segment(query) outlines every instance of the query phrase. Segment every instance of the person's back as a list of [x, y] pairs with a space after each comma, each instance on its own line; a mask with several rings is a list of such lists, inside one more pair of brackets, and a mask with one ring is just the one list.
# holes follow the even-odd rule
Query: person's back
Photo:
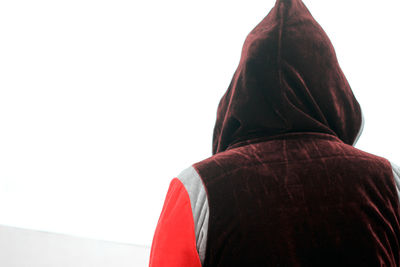
[[385, 159], [359, 150], [353, 147], [361, 133], [363, 120], [360, 107], [337, 61], [334, 49], [328, 37], [300, 0], [277, 0], [274, 8], [248, 35], [244, 44], [239, 65], [227, 90], [219, 104], [213, 136], [213, 156], [195, 164], [181, 173], [171, 183], [153, 240], [150, 267], [195, 266], [211, 267], [254, 266], [400, 266], [400, 246], [399, 169]]
[[252, 140], [214, 156], [193, 166], [202, 178], [208, 195], [209, 213], [207, 243], [204, 266], [398, 266], [400, 249], [399, 244], [400, 230], [399, 203], [391, 165], [387, 160], [361, 151], [343, 143], [340, 139], [330, 135], [317, 133], [298, 133], [277, 136], [270, 140]]

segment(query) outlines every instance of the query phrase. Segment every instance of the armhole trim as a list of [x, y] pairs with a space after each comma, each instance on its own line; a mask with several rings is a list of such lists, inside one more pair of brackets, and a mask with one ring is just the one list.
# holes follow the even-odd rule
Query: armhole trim
[[195, 229], [196, 245], [200, 260], [203, 265], [206, 249], [208, 226], [209, 218], [209, 207], [208, 203], [207, 194], [203, 182], [201, 178], [195, 169], [191, 166], [183, 171], [177, 176], [187, 190], [190, 199]]
[[396, 189], [398, 194], [399, 200], [400, 202], [400, 167], [391, 162], [389, 163], [391, 163], [394, 179], [396, 185]]

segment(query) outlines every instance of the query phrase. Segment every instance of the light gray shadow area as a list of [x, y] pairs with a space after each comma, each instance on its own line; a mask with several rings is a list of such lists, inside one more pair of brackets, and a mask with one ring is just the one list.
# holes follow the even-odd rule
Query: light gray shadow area
[[143, 267], [148, 266], [150, 248], [142, 246], [138, 246], [76, 237], [59, 234], [16, 228], [0, 225], [0, 266], [3, 267], [129, 267]]

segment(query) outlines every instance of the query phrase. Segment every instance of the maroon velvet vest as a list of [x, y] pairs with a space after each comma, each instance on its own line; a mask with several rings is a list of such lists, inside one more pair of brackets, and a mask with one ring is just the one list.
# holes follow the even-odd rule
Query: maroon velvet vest
[[274, 137], [257, 139], [236, 144], [226, 150], [194, 165], [205, 185], [209, 203], [209, 227], [204, 267], [261, 266], [400, 266], [400, 215], [399, 202], [390, 163], [385, 159], [364, 152], [344, 143], [339, 139], [329, 134], [311, 133], [294, 133]]

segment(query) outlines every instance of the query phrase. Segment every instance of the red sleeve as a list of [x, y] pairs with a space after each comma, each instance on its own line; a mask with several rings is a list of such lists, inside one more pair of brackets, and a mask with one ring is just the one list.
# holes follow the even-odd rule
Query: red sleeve
[[171, 182], [164, 204], [157, 226], [154, 236], [150, 256], [150, 267], [201, 267], [201, 264], [196, 247], [194, 224], [189, 195], [184, 186], [179, 179], [175, 178]]

